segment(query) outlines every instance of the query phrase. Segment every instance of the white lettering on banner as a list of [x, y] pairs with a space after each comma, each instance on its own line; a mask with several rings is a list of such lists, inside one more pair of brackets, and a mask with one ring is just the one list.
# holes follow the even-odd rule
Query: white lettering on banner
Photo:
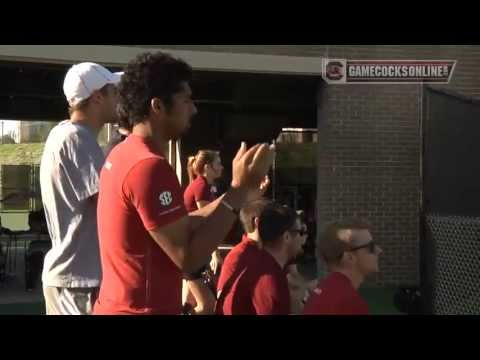
[[356, 72], [357, 67], [353, 66], [349, 66], [348, 69], [348, 75], [351, 77], [355, 77], [356, 75], [357, 77]]
[[437, 78], [448, 77], [449, 73], [448, 66], [444, 65], [428, 64], [420, 64], [415, 64], [410, 65], [392, 64], [365, 64], [361, 65], [353, 64], [348, 65], [348, 77], [353, 78], [394, 78], [398, 79], [411, 77], [412, 78]]

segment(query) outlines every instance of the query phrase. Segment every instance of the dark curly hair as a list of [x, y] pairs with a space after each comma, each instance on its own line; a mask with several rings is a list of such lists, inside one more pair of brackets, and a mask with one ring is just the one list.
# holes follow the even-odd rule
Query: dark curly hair
[[132, 125], [129, 121], [129, 119], [128, 115], [121, 104], [119, 103], [117, 107], [118, 122], [117, 123], [120, 128], [126, 129], [130, 131], [132, 131]]
[[153, 53], [143, 53], [138, 56], [127, 64], [125, 70], [118, 88], [121, 108], [131, 127], [137, 123], [141, 122], [149, 115], [151, 98], [160, 98], [166, 106], [167, 111], [170, 111], [173, 103], [173, 95], [181, 91], [181, 82], [190, 82], [192, 77], [192, 69], [187, 63], [180, 59], [176, 59], [169, 54], [160, 51]]

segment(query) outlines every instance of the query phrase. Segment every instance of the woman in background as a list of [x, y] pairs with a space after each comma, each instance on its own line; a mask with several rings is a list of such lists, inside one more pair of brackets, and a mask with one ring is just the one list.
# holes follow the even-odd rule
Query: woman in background
[[[189, 157], [187, 167], [190, 183], [184, 193], [184, 203], [188, 212], [192, 212], [207, 205], [218, 197], [217, 190], [214, 182], [222, 176], [223, 168], [219, 152], [210, 150], [199, 150], [197, 154]], [[216, 300], [215, 289], [214, 283], [211, 289], [207, 283], [213, 279], [202, 279], [184, 282], [184, 298], [183, 302], [189, 304], [195, 314], [213, 314]], [[217, 274], [222, 262], [218, 249], [212, 254], [212, 258], [209, 268], [206, 272], [215, 275]]]

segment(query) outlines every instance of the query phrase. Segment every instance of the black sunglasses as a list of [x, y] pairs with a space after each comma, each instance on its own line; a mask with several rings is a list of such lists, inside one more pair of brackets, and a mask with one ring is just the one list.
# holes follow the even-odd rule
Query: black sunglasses
[[308, 234], [308, 231], [305, 229], [292, 229], [288, 231], [291, 231], [289, 232], [297, 233], [301, 236], [304, 236]]
[[367, 248], [370, 253], [375, 253], [376, 247], [376, 242], [374, 241], [372, 241], [366, 244], [355, 247], [352, 247], [347, 250], [350, 251], [355, 251], [360, 249]]

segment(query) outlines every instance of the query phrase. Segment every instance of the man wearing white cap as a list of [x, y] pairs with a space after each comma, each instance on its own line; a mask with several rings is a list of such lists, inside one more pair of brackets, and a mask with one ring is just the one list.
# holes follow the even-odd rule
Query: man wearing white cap
[[102, 66], [94, 63], [85, 62], [75, 65], [69, 69], [64, 80], [63, 89], [69, 105], [70, 119], [61, 122], [51, 130], [45, 144], [40, 167], [40, 180], [42, 199], [52, 246], [45, 258], [42, 279], [47, 315], [90, 314], [96, 299], [101, 279], [101, 268], [98, 243], [96, 209], [99, 184], [99, 174], [104, 162], [104, 154], [97, 141], [97, 137], [104, 124], [117, 121], [117, 91], [115, 86], [119, 81], [122, 74], [111, 72]]

